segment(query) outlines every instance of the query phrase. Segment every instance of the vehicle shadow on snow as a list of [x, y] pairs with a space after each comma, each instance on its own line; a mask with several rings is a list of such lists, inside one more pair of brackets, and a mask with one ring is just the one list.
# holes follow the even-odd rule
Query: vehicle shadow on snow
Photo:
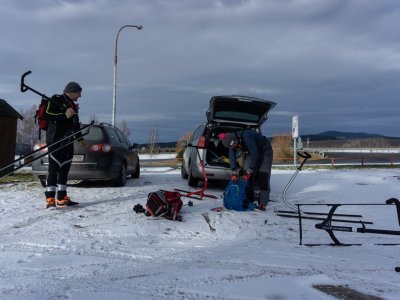
[[106, 180], [83, 180], [81, 181], [80, 181], [68, 183], [69, 186], [74, 187], [95, 188], [106, 188], [115, 187], [115, 186], [112, 181]]
[[93, 200], [89, 202], [81, 203], [79, 205], [80, 208], [88, 208], [93, 206], [94, 207], [99, 205], [106, 204], [112, 206], [116, 204], [119, 204], [127, 202], [131, 202], [132, 205], [138, 201], [134, 201], [139, 197], [146, 197], [148, 193], [144, 192], [140, 192], [129, 196], [119, 197], [114, 198], [109, 198]]

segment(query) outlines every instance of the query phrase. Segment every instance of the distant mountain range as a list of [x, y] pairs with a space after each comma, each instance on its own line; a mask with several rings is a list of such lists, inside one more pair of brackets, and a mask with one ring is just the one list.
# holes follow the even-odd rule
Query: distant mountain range
[[323, 132], [318, 134], [302, 135], [300, 136], [303, 140], [308, 138], [311, 140], [334, 140], [355, 139], [376, 138], [398, 139], [400, 139], [399, 137], [390, 137], [382, 135], [376, 134], [365, 133], [353, 132], [328, 131]]
[[[380, 138], [400, 140], [400, 137], [390, 137], [382, 135], [366, 133], [352, 132], [329, 131], [325, 131], [317, 134], [301, 135], [301, 140], [306, 141], [308, 137], [310, 140], [314, 141], [337, 140], [365, 139], [370, 138]], [[173, 148], [177, 146], [177, 141], [172, 142], [160, 142], [156, 144], [162, 148]], [[139, 147], [148, 147], [148, 144], [140, 144]], [[268, 137], [272, 139], [274, 137]]]

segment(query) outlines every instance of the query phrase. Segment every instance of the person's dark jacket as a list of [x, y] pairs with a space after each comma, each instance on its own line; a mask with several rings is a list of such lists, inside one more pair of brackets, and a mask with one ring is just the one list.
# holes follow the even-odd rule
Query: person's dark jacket
[[[259, 133], [253, 130], [247, 129], [237, 132], [236, 134], [243, 148], [241, 149], [243, 152], [247, 152], [251, 153], [251, 158], [248, 165], [248, 171], [252, 172], [256, 171], [259, 167], [264, 155], [270, 155], [272, 161], [272, 148], [266, 137]], [[233, 171], [237, 169], [236, 156], [236, 151], [230, 150], [229, 153], [229, 159], [231, 168]]]
[[[48, 120], [49, 120], [47, 130], [46, 137], [47, 145], [63, 137], [67, 136], [80, 129], [79, 119], [78, 114], [78, 107], [67, 95], [63, 94], [64, 95], [55, 95], [49, 100], [45, 111], [43, 117]], [[67, 118], [66, 112], [68, 108], [72, 108], [76, 113], [71, 118]]]

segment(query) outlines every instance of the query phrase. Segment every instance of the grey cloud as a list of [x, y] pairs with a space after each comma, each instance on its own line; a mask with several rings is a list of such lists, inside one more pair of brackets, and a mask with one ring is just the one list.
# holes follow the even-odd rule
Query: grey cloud
[[119, 35], [117, 81], [117, 122], [126, 119], [131, 126], [134, 140], [146, 140], [149, 128], [158, 126], [160, 139], [166, 141], [177, 139], [203, 121], [210, 97], [217, 94], [242, 94], [274, 100], [278, 103], [264, 127], [267, 134], [291, 130], [291, 115], [299, 114], [301, 133], [315, 133], [326, 130], [361, 131], [391, 135], [399, 135], [393, 125], [395, 116], [399, 115], [398, 102], [400, 73], [398, 20], [400, 16], [399, 1], [349, 0], [322, 1], [316, 0], [294, 1], [263, 1], [259, 0], [237, 1], [184, 1], [112, 0], [60, 1], [7, 1], [2, 2], [0, 14], [0, 35], [3, 41], [0, 47], [0, 97], [9, 99], [16, 107], [31, 106], [36, 100], [32, 94], [20, 94], [19, 81], [21, 74], [31, 68], [33, 72], [28, 79], [31, 84], [47, 94], [60, 93], [66, 82], [73, 80], [80, 83], [84, 90], [81, 102], [81, 112], [83, 121], [95, 114], [108, 123], [111, 119], [114, 47], [117, 30], [124, 24], [144, 25], [143, 31], [127, 28]]

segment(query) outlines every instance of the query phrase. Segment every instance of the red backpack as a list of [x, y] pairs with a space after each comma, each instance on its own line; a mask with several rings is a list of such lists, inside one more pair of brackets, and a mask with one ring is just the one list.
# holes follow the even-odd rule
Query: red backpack
[[37, 123], [39, 127], [40, 130], [46, 131], [48, 126], [48, 120], [44, 119], [43, 116], [46, 109], [48, 103], [48, 99], [44, 98], [42, 98], [41, 103], [40, 103], [37, 111], [34, 117], [35, 119], [35, 123]]
[[160, 191], [149, 193], [148, 196], [146, 206], [147, 215], [168, 218], [166, 219], [177, 221], [182, 221], [183, 219], [179, 214], [179, 212], [182, 207], [183, 203], [181, 199], [181, 194], [177, 192], [173, 192], [169, 191], [159, 190]]

